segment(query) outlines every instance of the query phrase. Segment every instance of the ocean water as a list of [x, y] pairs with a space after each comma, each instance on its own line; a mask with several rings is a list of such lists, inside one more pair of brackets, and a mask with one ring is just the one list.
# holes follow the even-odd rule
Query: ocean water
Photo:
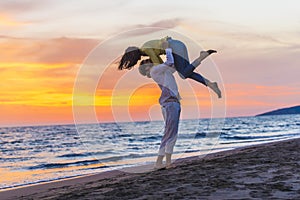
[[[163, 134], [163, 121], [153, 121], [151, 122], [109, 123], [101, 124], [71, 125], [12, 127], [0, 128], [0, 190], [31, 184], [96, 173], [131, 166], [149, 163], [153, 163]], [[274, 116], [228, 118], [224, 120], [211, 121], [210, 119], [188, 120], [181, 120], [180, 125], [178, 138], [174, 151], [174, 159], [197, 155], [203, 156], [215, 151], [221, 151], [251, 145], [287, 139], [300, 137], [300, 115], [279, 115]]]

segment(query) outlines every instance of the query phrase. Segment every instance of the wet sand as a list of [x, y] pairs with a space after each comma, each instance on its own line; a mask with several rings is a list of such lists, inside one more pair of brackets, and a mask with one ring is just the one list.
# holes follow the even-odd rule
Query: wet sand
[[173, 168], [153, 171], [142, 173], [127, 173], [123, 171], [114, 171], [78, 178], [38, 185], [0, 192], [0, 199], [76, 199], [80, 200], [89, 199], [177, 199], [282, 199], [300, 199], [300, 138], [289, 140], [259, 145], [211, 154], [203, 158], [195, 157], [186, 158], [174, 163]]

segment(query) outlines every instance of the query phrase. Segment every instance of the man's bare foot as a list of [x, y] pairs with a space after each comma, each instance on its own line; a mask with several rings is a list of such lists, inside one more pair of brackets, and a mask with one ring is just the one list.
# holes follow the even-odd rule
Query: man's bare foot
[[155, 170], [165, 169], [166, 167], [166, 165], [160, 164], [155, 164], [154, 167]]
[[167, 169], [171, 167], [172, 159], [171, 161], [172, 154], [166, 153], [166, 167]]
[[169, 169], [173, 167], [174, 166], [170, 163], [166, 163], [166, 169]]
[[155, 165], [154, 164], [154, 169], [156, 169], [156, 170], [165, 168], [165, 165], [163, 165], [163, 160], [164, 156], [162, 155], [158, 155]]
[[199, 56], [200, 61], [204, 60], [204, 59], [210, 55], [210, 54], [218, 52], [215, 50], [209, 50], [207, 51], [201, 51], [200, 54], [200, 58]]
[[208, 87], [214, 91], [218, 96], [218, 98], [222, 98], [221, 94], [221, 90], [219, 88], [217, 83], [215, 82], [211, 82], [213, 83], [209, 83], [208, 86]]

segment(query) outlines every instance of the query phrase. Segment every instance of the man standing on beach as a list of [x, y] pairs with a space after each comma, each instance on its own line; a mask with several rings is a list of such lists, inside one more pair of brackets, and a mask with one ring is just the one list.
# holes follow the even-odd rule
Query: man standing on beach
[[177, 139], [179, 119], [181, 110], [180, 101], [180, 97], [178, 92], [178, 88], [173, 74], [176, 70], [173, 65], [174, 63], [174, 59], [172, 53], [172, 49], [168, 48], [166, 50], [166, 55], [167, 61], [161, 64], [154, 66], [150, 59], [143, 60], [140, 64], [139, 68], [139, 72], [143, 75], [153, 79], [159, 86], [161, 90], [161, 95], [159, 99], [165, 123], [164, 132], [163, 138], [162, 138], [155, 167], [155, 168], [159, 169], [164, 167], [163, 160], [164, 156], [166, 156], [166, 166], [167, 168], [171, 167], [171, 158], [173, 151], [173, 149]]

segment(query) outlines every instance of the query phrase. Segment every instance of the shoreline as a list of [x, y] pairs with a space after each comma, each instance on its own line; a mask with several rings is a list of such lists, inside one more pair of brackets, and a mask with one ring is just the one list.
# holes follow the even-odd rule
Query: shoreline
[[[133, 164], [132, 166], [125, 166], [122, 168], [114, 169], [110, 169], [98, 172], [93, 172], [85, 174], [80, 174], [58, 178], [46, 179], [33, 182], [30, 182], [16, 185], [8, 186], [1, 188], [0, 187], [0, 192], [4, 192], [5, 191], [18, 189], [26, 187], [34, 186], [42, 184], [46, 184], [55, 182], [68, 180], [80, 178], [88, 176], [92, 176], [96, 174], [107, 173], [111, 171], [124, 171], [124, 169], [128, 169], [129, 173], [131, 168], [138, 168], [143, 166], [147, 166], [148, 169], [149, 167], [149, 163], [153, 164], [154, 165], [155, 164], [156, 156], [152, 156], [154, 157], [137, 158], [141, 160], [136, 164], [135, 165], [136, 159], [132, 159], [126, 160], [126, 163], [130, 165]], [[187, 160], [192, 159], [195, 157], [197, 159], [205, 157], [210, 154], [212, 154], [220, 152], [224, 152], [242, 148], [265, 144], [270, 143], [278, 142], [286, 140], [290, 140], [290, 138], [288, 139], [284, 138], [284, 139], [277, 140], [279, 139], [269, 140], [271, 141], [258, 142], [250, 145], [237, 147], [214, 149], [206, 150], [202, 152], [193, 152], [174, 154], [172, 160], [172, 162], [179, 162], [182, 160], [189, 159]], [[108, 162], [104, 164], [106, 164], [110, 165], [112, 163]], [[153, 161], [149, 161], [149, 159], [151, 160]]]
[[[293, 170], [295, 171], [294, 178], [300, 182], [300, 153], [297, 152], [300, 146], [300, 138], [296, 138], [278, 141], [241, 147], [235, 149], [208, 154], [203, 157], [196, 156], [178, 159], [173, 163], [173, 168], [166, 170], [151, 171], [152, 165], [148, 165], [126, 168], [121, 171], [115, 170], [93, 174], [47, 182], [6, 189], [0, 192], [0, 199], [42, 199], [46, 197], [50, 199], [62, 199], [67, 196], [71, 199], [81, 199], [81, 197], [92, 199], [95, 193], [99, 199], [110, 199], [105, 193], [111, 194], [113, 190], [115, 195], [123, 191], [121, 197], [127, 194], [128, 198], [134, 197], [138, 197], [142, 194], [134, 194], [133, 188], [138, 187], [133, 183], [145, 179], [146, 181], [141, 183], [141, 189], [146, 188], [151, 191], [151, 187], [156, 185], [151, 185], [151, 181], [157, 183], [162, 176], [171, 176], [173, 181], [179, 178], [178, 186], [174, 186], [172, 181], [164, 185], [171, 184], [171, 190], [177, 191], [180, 187], [186, 193], [192, 192], [196, 194], [198, 192], [206, 194], [205, 197], [212, 196], [207, 194], [208, 188], [201, 192], [202, 188], [195, 190], [191, 184], [191, 188], [182, 188], [182, 186], [190, 183], [184, 181], [185, 177], [190, 177], [190, 172], [195, 173], [193, 177], [197, 180], [191, 180], [191, 182], [197, 185], [205, 184], [202, 179], [209, 179], [215, 177], [215, 174], [211, 174], [213, 177], [208, 176], [199, 169], [204, 167], [205, 170], [217, 170], [222, 171], [230, 170], [224, 161], [230, 161], [227, 165], [234, 165], [239, 171], [242, 166], [237, 160], [246, 165], [246, 169], [251, 169], [252, 176], [250, 179], [248, 176], [242, 176], [245, 171], [241, 171], [239, 175], [241, 179], [256, 181], [260, 182], [262, 178], [256, 178], [255, 175], [261, 172], [252, 170], [263, 162], [271, 163], [275, 160], [284, 158], [289, 159], [285, 153], [288, 151], [288, 155], [295, 154], [292, 158], [296, 160], [292, 164], [292, 171], [282, 171], [282, 173], [288, 173], [288, 177], [293, 178]], [[283, 183], [287, 181], [280, 181], [276, 187], [283, 187], [287, 192], [282, 191], [277, 194], [278, 197], [285, 197], [283, 193], [292, 193], [300, 198], [300, 183], [298, 186], [292, 181], [289, 187], [285, 188]], [[222, 194], [227, 192], [222, 190], [223, 185], [216, 186], [209, 188], [217, 194], [216, 199], [220, 194], [220, 188]], [[144, 197], [153, 197], [157, 194], [143, 194]], [[77, 192], [81, 193], [83, 191], [91, 191], [83, 194], [79, 197]], [[278, 166], [286, 164], [277, 161]], [[236, 194], [241, 194], [241, 190], [236, 193], [231, 193], [231, 195]], [[139, 170], [144, 173], [131, 173]], [[268, 166], [272, 169], [276, 171], [276, 167]], [[228, 176], [228, 174], [219, 174], [219, 176]], [[198, 180], [195, 176], [200, 174], [201, 175]], [[118, 199], [118, 195], [111, 199]], [[251, 160], [254, 155], [257, 159]], [[244, 189], [244, 193], [250, 189]], [[265, 166], [264, 171], [269, 167]], [[283, 151], [274, 151], [281, 149]], [[227, 180], [222, 178], [223, 182]], [[235, 188], [239, 188], [236, 184]], [[157, 195], [161, 195], [159, 191]], [[208, 163], [210, 167], [207, 168]], [[185, 198], [187, 195], [183, 195]]]

